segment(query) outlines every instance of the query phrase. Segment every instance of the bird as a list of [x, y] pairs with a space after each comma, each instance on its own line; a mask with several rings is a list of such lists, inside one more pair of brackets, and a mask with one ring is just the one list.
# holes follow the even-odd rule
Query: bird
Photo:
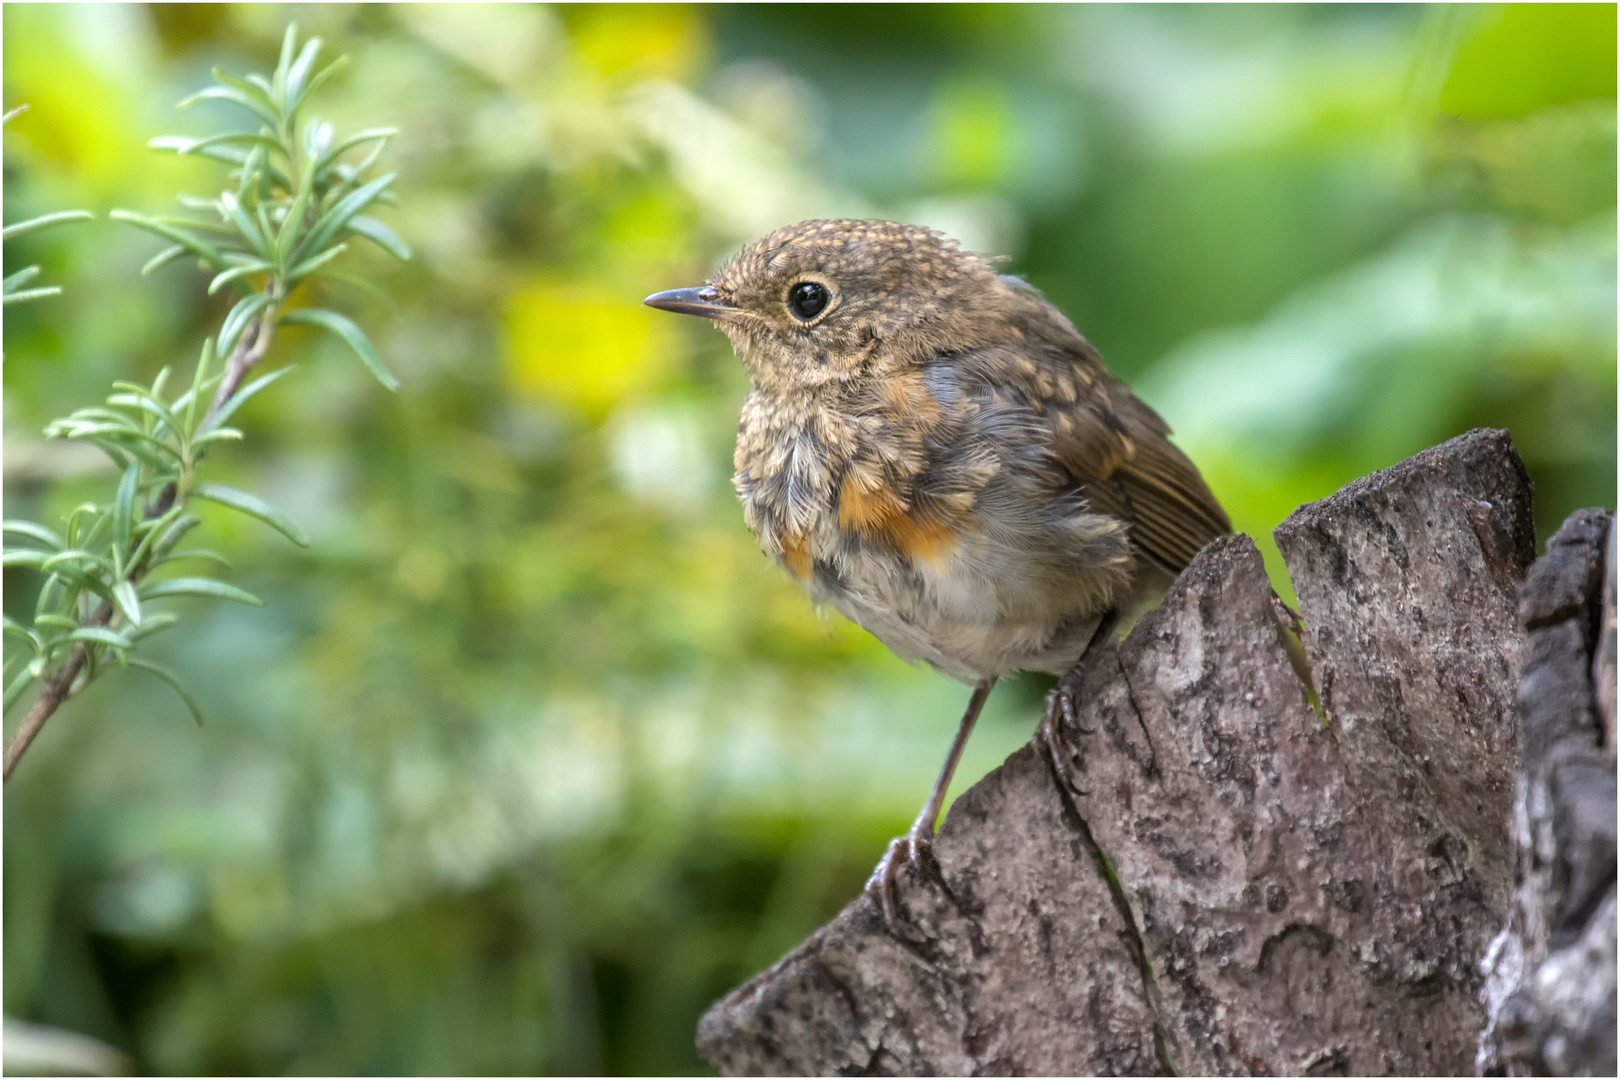
[[[896, 878], [928, 851], [956, 765], [996, 680], [1016, 671], [1062, 674], [1162, 591], [1207, 543], [1231, 531], [1231, 522], [1192, 461], [1169, 440], [1170, 427], [1105, 366], [1096, 348], [1033, 286], [933, 229], [884, 220], [810, 220], [778, 229], [741, 250], [703, 285], [654, 293], [644, 305], [709, 320], [728, 338], [751, 381], [738, 421], [734, 483], [747, 523], [765, 553], [802, 586], [816, 604], [838, 610], [907, 661], [921, 662], [974, 687], [940, 774], [909, 831], [891, 842], [867, 883], [891, 928], [899, 924]], [[1047, 698], [1038, 736], [1055, 768], [1064, 768], [1059, 716], [1073, 724], [1074, 701], [1061, 684]]]

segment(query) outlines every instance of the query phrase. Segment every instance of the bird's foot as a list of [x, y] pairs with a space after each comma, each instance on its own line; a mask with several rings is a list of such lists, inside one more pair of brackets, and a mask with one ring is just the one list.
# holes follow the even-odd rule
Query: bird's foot
[[931, 846], [931, 838], [914, 826], [909, 832], [890, 841], [885, 853], [866, 882], [865, 889], [878, 903], [888, 927], [892, 932], [898, 928], [900, 921], [896, 890], [899, 875], [906, 866], [918, 866], [924, 854]]
[[1073, 691], [1061, 683], [1047, 694], [1042, 718], [1036, 734], [1036, 742], [1044, 753], [1057, 778], [1070, 790], [1083, 797], [1088, 793], [1079, 785], [1076, 774], [1075, 762], [1079, 756], [1063, 735], [1063, 724], [1085, 736], [1093, 733], [1079, 724], [1076, 718]]

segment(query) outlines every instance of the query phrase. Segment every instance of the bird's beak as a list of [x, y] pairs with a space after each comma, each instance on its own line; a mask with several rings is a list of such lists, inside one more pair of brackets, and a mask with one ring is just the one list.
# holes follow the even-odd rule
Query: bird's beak
[[677, 313], [713, 318], [735, 313], [738, 309], [721, 301], [718, 291], [709, 286], [677, 289], [660, 292], [647, 297], [643, 302], [646, 306]]

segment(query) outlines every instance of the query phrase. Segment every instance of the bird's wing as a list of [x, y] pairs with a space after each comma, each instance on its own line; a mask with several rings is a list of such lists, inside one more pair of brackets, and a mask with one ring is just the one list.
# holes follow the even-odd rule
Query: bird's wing
[[1231, 531], [1229, 519], [1191, 460], [1169, 440], [1170, 426], [1106, 369], [1098, 353], [1064, 316], [1021, 281], [1015, 290], [1040, 302], [1028, 319], [1021, 321], [1022, 343], [987, 351], [971, 365], [976, 376], [997, 391], [1023, 397], [1050, 433], [1049, 450], [1094, 510], [1129, 523], [1132, 543], [1141, 555], [1176, 575], [1208, 542]]
[[1092, 498], [1117, 504], [1130, 524], [1132, 541], [1144, 555], [1173, 574], [1179, 573], [1208, 542], [1231, 531], [1231, 523], [1196, 467], [1168, 438], [1169, 429], [1162, 419], [1117, 381], [1108, 392], [1113, 408], [1099, 423], [1108, 430], [1102, 441], [1112, 444], [1112, 452], [1100, 456], [1090, 451], [1083, 440], [1058, 438], [1054, 442], [1054, 453]]

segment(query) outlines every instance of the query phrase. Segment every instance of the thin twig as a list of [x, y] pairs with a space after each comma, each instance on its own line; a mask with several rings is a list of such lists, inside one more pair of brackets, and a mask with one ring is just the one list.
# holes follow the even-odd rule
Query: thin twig
[[[4, 753], [3, 778], [7, 782], [18, 762], [48, 720], [61, 705], [72, 696], [73, 686], [88, 657], [87, 645], [81, 641], [75, 645], [67, 661], [57, 674], [46, 682], [42, 692], [8, 744]], [[85, 626], [104, 627], [111, 621], [115, 609], [109, 602], [104, 601]]]
[[245, 329], [226, 361], [222, 381], [199, 430], [206, 429], [213, 418], [233, 396], [248, 373], [267, 354], [274, 332], [274, 304], [268, 311]]

